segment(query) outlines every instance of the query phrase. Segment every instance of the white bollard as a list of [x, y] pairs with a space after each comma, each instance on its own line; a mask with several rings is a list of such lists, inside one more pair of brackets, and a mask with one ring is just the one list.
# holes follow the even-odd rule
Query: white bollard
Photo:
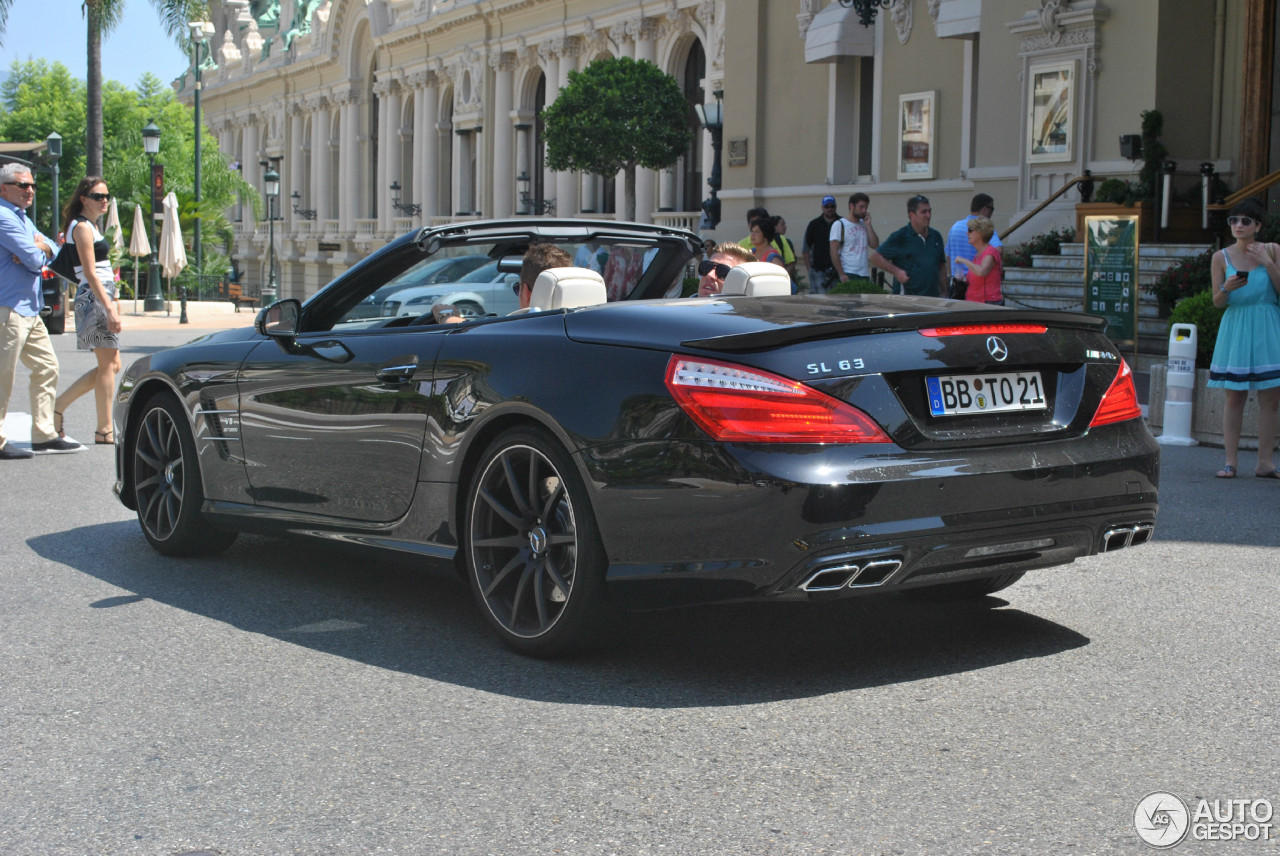
[[1163, 417], [1163, 433], [1156, 439], [1160, 444], [1190, 446], [1199, 444], [1191, 435], [1193, 399], [1196, 376], [1197, 327], [1193, 324], [1173, 324], [1170, 331]]

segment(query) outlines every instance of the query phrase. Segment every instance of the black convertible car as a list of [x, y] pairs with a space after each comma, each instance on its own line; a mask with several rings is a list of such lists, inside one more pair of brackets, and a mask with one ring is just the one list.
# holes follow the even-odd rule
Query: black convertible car
[[[943, 598], [977, 597], [1009, 586], [1026, 572], [1150, 540], [1157, 510], [1158, 447], [1144, 425], [1129, 369], [1095, 317], [902, 296], [770, 296], [756, 264], [731, 273], [721, 297], [680, 299], [681, 284], [702, 243], [689, 232], [624, 223], [517, 219], [452, 225], [403, 236], [351, 269], [304, 303], [285, 299], [260, 311], [254, 328], [217, 333], [134, 362], [123, 376], [116, 405], [117, 495], [137, 513], [146, 539], [166, 556], [224, 550], [240, 531], [301, 534], [404, 551], [458, 566], [487, 619], [506, 645], [544, 657], [589, 647], [610, 629], [613, 611], [719, 601], [819, 599], [898, 591]], [[513, 272], [533, 241], [554, 241], [600, 270], [558, 269], [586, 285], [535, 289], [533, 312], [438, 325], [434, 316], [369, 317], [361, 303], [387, 281], [444, 257], [483, 254]]]

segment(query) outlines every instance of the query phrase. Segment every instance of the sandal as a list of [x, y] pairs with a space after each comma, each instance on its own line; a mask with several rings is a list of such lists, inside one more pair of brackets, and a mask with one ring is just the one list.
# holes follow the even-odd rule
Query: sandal
[[1217, 478], [1224, 479], [1234, 478], [1236, 475], [1236, 466], [1227, 464], [1215, 474]]
[[114, 434], [113, 430], [107, 430], [105, 431], [95, 431], [94, 434], [95, 439], [94, 442], [99, 445], [114, 445]]
[[1280, 471], [1274, 469], [1264, 473], [1254, 473], [1257, 478], [1280, 480]]
[[54, 417], [54, 424], [55, 432], [60, 439], [65, 439], [66, 435], [63, 429], [63, 413], [54, 409], [53, 413]]

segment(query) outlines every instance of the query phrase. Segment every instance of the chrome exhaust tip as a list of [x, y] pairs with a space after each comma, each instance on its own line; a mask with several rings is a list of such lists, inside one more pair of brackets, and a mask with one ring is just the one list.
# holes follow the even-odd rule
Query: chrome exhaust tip
[[1109, 552], [1145, 543], [1151, 540], [1154, 534], [1154, 523], [1143, 523], [1133, 525], [1116, 527], [1108, 530], [1103, 535], [1102, 552]]
[[860, 564], [846, 561], [821, 567], [799, 585], [799, 589], [808, 593], [833, 592], [845, 588], [867, 588], [882, 585], [895, 575], [903, 566], [903, 560], [896, 558], [870, 560]]

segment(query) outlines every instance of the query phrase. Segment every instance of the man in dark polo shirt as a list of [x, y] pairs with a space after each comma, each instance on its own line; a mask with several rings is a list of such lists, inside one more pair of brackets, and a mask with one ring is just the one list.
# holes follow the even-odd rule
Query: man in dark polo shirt
[[947, 267], [945, 244], [939, 232], [930, 228], [932, 210], [928, 199], [921, 194], [907, 200], [908, 224], [892, 234], [875, 249], [868, 251], [868, 261], [876, 267], [887, 272], [897, 280], [906, 294], [937, 297], [946, 293]]

